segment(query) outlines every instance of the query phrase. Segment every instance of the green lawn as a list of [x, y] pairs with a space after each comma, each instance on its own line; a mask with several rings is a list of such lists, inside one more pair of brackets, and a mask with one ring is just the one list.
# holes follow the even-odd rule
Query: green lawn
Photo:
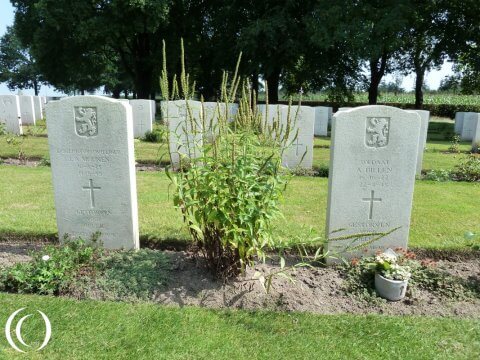
[[[480, 196], [480, 184], [455, 182], [442, 183], [427, 181], [417, 181], [415, 189], [410, 241], [410, 246], [428, 248], [451, 249], [465, 247], [464, 231], [473, 231], [480, 232], [480, 224], [478, 220], [478, 200]], [[0, 236], [6, 238], [8, 234], [27, 236], [52, 236], [56, 231], [55, 213], [50, 168], [46, 167], [33, 168], [9, 166], [0, 166], [0, 178], [5, 180], [0, 188]], [[274, 235], [290, 242], [307, 239], [319, 236], [323, 237], [325, 226], [327, 191], [327, 179], [315, 177], [294, 177], [288, 189], [281, 207], [286, 218], [276, 222]], [[149, 238], [153, 241], [188, 241], [188, 235], [183, 225], [180, 214], [174, 209], [169, 194], [169, 181], [163, 172], [137, 172], [140, 232], [143, 239]]]
[[[52, 339], [44, 350], [23, 355], [15, 352], [7, 343], [4, 336], [0, 336], [0, 358], [5, 359], [226, 359], [439, 359], [478, 359], [480, 355], [480, 324], [479, 320], [447, 318], [337, 315], [315, 315], [304, 313], [251, 312], [231, 310], [219, 311], [188, 307], [182, 308], [165, 307], [151, 304], [134, 304], [68, 300], [60, 298], [0, 294], [0, 320], [3, 325], [11, 313], [21, 307], [27, 307], [25, 314], [41, 310], [49, 317], [52, 325]], [[23, 328], [23, 339], [36, 347], [42, 341], [45, 328], [43, 322], [37, 315], [25, 321]]]
[[[24, 137], [22, 143], [16, 145], [8, 144], [6, 140], [7, 136], [0, 136], [0, 158], [16, 158], [21, 150], [28, 159], [36, 160], [49, 157], [48, 140], [43, 131], [36, 131], [37, 136], [30, 136]], [[423, 165], [423, 169], [452, 169], [465, 154], [445, 154], [450, 145], [449, 141], [432, 140], [428, 142]], [[167, 144], [152, 143], [139, 140], [135, 140], [135, 154], [136, 160], [140, 163], [169, 163]], [[314, 160], [313, 165], [318, 168], [329, 166], [330, 148], [330, 139], [325, 137], [315, 138], [314, 147]], [[460, 151], [467, 152], [471, 148], [471, 144], [465, 142], [460, 145]]]

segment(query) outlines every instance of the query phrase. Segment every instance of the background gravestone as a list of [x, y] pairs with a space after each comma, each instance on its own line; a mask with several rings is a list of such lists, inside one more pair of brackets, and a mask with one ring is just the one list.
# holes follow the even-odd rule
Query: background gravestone
[[425, 110], [411, 110], [419, 115], [420, 115], [421, 123], [419, 139], [418, 151], [417, 162], [416, 174], [421, 175], [423, 160], [424, 152], [426, 147], [428, 131], [430, 112]]
[[315, 116], [314, 135], [319, 136], [327, 136], [328, 134], [328, 128], [329, 120], [331, 116], [331, 108], [329, 107], [314, 107], [315, 112]]
[[38, 96], [33, 96], [34, 109], [34, 113], [35, 119], [36, 121], [41, 120], [42, 120], [43, 117], [42, 106], [41, 98]]
[[140, 138], [144, 137], [147, 132], [153, 130], [153, 122], [152, 105], [151, 100], [130, 100], [129, 102], [132, 107], [132, 111], [134, 128], [134, 138]]
[[171, 159], [171, 164], [174, 169], [180, 168], [180, 158], [190, 159], [200, 157], [203, 146], [203, 138], [200, 114], [201, 110], [201, 102], [188, 100], [178, 100], [176, 101], [162, 101], [161, 106], [162, 117], [169, 130], [169, 148]]
[[478, 151], [478, 150], [480, 147], [480, 113], [474, 113], [476, 114], [476, 118], [474, 118], [473, 123], [474, 121], [473, 130], [474, 128], [473, 133], [472, 147]]
[[7, 132], [12, 133], [18, 135], [22, 135], [23, 133], [21, 118], [19, 99], [17, 95], [0, 95], [0, 123], [3, 123]]
[[476, 121], [478, 117], [478, 114], [473, 112], [466, 112], [464, 115], [463, 119], [463, 123], [461, 135], [461, 140], [466, 141], [472, 141], [474, 137], [474, 133], [476, 128]]
[[[330, 253], [350, 257], [373, 253], [378, 249], [407, 247], [418, 150], [421, 120], [418, 114], [387, 106], [365, 106], [337, 113], [333, 122], [330, 164], [326, 235], [328, 240], [327, 248]], [[378, 241], [367, 243], [374, 238], [364, 234], [386, 232], [399, 228]], [[334, 240], [339, 238], [353, 235], [357, 238], [341, 240]], [[354, 249], [362, 244], [367, 245], [361, 249]], [[355, 236], [362, 234], [366, 236]]]
[[462, 130], [463, 126], [463, 121], [465, 113], [466, 112], [456, 112], [455, 117], [454, 133], [460, 135], [461, 135]]
[[96, 232], [100, 232], [100, 239], [105, 247], [113, 249], [139, 249], [138, 216], [133, 137], [133, 126], [131, 108], [128, 104], [99, 96], [76, 96], [50, 102], [46, 106], [47, 126], [58, 228], [60, 238], [67, 234], [73, 238], [82, 238], [88, 241]]
[[36, 122], [33, 97], [31, 96], [23, 95], [19, 95], [19, 99], [21, 115], [21, 119], [22, 125], [34, 125], [37, 123]]
[[288, 142], [289, 146], [284, 151], [282, 157], [282, 165], [290, 169], [301, 168], [307, 169], [311, 169], [313, 164], [313, 145], [314, 133], [315, 109], [307, 106], [291, 106], [289, 111], [288, 106], [285, 106], [280, 109], [282, 123], [286, 125], [288, 117], [288, 113], [290, 110], [290, 117], [292, 125]]

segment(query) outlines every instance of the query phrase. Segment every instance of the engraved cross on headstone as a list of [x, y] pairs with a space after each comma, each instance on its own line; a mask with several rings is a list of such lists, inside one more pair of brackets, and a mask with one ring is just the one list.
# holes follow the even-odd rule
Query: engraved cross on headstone
[[296, 156], [300, 155], [299, 154], [299, 146], [304, 146], [304, 144], [298, 142], [298, 135], [294, 143], [292, 144], [295, 145], [296, 149]]
[[99, 190], [102, 188], [100, 187], [95, 187], [93, 184], [93, 180], [91, 179], [89, 179], [89, 186], [86, 186], [82, 187], [82, 190], [86, 190], [90, 191], [91, 208], [95, 208], [95, 201], [94, 192], [95, 190]]
[[374, 195], [374, 190], [371, 190], [371, 194], [370, 198], [362, 198], [362, 201], [371, 203], [370, 204], [369, 209], [369, 220], [372, 220], [373, 218], [373, 206], [374, 202], [380, 202], [383, 200], [380, 198], [375, 198]]

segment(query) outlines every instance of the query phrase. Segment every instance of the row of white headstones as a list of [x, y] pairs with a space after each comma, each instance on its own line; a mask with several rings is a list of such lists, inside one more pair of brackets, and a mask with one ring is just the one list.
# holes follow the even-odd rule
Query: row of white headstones
[[19, 135], [23, 135], [23, 129], [22, 125], [35, 125], [37, 121], [43, 118], [47, 98], [42, 96], [14, 95], [0, 95], [0, 123], [3, 123], [7, 132]]
[[[328, 187], [327, 234], [329, 255], [354, 256], [371, 253], [379, 249], [400, 247], [407, 248], [414, 185], [424, 121], [419, 113], [385, 106], [365, 106], [337, 112], [332, 119], [332, 131]], [[59, 237], [66, 235], [88, 239], [97, 232], [105, 247], [135, 249], [139, 247], [139, 239], [132, 108], [128, 104], [103, 97], [91, 96], [77, 96], [47, 103], [46, 109], [47, 124]], [[168, 125], [173, 126], [173, 117], [169, 114]], [[310, 126], [309, 137], [313, 138], [313, 125]]]
[[472, 146], [480, 145], [480, 113], [470, 112], [457, 112], [455, 115], [455, 126], [454, 128], [455, 134], [459, 135], [462, 141], [472, 141]]
[[[46, 97], [36, 96], [12, 95], [0, 95], [0, 123], [3, 123], [7, 132], [18, 135], [23, 135], [23, 125], [36, 125], [37, 121], [42, 119], [45, 111], [45, 104], [50, 100]], [[143, 137], [148, 131], [152, 131], [155, 118], [156, 109], [155, 100], [149, 100], [136, 99], [132, 100], [122, 99], [117, 101], [124, 102], [132, 107], [133, 120], [134, 124], [134, 137]]]
[[[291, 169], [301, 168], [306, 169], [312, 169], [313, 161], [314, 136], [328, 136], [328, 128], [332, 120], [332, 107], [322, 107], [275, 105], [258, 105], [259, 112], [270, 126], [276, 121], [285, 128], [289, 117], [292, 124], [291, 138], [287, 140], [288, 147], [283, 151], [282, 160], [282, 165]], [[172, 156], [172, 165], [175, 167], [179, 165], [179, 160], [182, 155], [193, 157], [201, 152], [194, 152], [191, 148], [201, 147], [203, 139], [201, 131], [193, 131], [190, 125], [185, 127], [188, 118], [200, 119], [203, 115], [207, 120], [209, 128], [214, 129], [220, 115], [225, 116], [225, 104], [211, 103], [203, 103], [196, 101], [188, 101], [188, 110], [184, 100], [163, 102], [161, 107], [163, 120], [170, 125], [170, 152]], [[420, 115], [421, 121], [421, 130], [418, 140], [418, 148], [416, 174], [421, 175], [423, 155], [426, 144], [429, 120], [430, 116], [429, 111], [419, 110], [412, 110]], [[229, 104], [230, 108], [226, 116], [233, 119], [238, 110], [238, 104]], [[196, 124], [199, 129], [205, 122], [199, 121]], [[212, 129], [211, 137], [215, 137], [215, 130]], [[352, 108], [340, 108], [339, 111], [344, 111]]]

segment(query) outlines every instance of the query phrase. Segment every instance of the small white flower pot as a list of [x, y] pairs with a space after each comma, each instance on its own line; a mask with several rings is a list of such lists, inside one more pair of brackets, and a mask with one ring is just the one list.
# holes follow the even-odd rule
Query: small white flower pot
[[408, 283], [408, 280], [400, 281], [402, 280], [391, 280], [384, 277], [377, 273], [375, 275], [375, 285], [376, 291], [380, 297], [384, 298], [391, 301], [398, 301], [404, 298], [405, 296]]

